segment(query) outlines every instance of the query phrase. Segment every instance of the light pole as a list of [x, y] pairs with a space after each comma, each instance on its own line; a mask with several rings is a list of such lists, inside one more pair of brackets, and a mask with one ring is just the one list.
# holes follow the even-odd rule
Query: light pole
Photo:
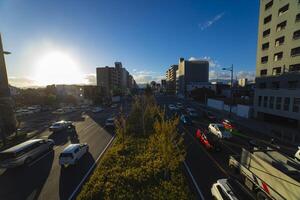
[[230, 115], [231, 117], [232, 110], [232, 106], [233, 92], [233, 65], [232, 63], [231, 67], [226, 68], [222, 68], [222, 70], [226, 70], [231, 72], [231, 77], [230, 92], [230, 100], [231, 98], [230, 105]]

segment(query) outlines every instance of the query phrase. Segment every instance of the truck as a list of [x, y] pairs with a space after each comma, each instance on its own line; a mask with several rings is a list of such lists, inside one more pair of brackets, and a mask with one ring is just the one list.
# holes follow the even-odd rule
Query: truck
[[250, 150], [242, 149], [241, 155], [234, 155], [229, 157], [229, 166], [233, 171], [239, 180], [244, 184], [248, 191], [250, 193], [256, 196], [256, 199], [261, 200], [269, 199], [284, 200], [300, 200], [300, 163], [293, 159], [271, 148], [266, 148], [262, 149], [255, 147]]

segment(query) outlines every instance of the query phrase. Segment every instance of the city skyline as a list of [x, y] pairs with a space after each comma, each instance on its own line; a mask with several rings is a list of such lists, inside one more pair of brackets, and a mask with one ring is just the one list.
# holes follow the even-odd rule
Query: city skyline
[[[202, 1], [198, 2], [194, 1], [185, 2], [181, 1], [175, 1], [171, 4], [157, 1], [149, 3], [145, 2], [135, 2], [135, 4], [125, 4], [120, 1], [111, 3], [107, 1], [71, 2], [43, 1], [38, 3], [31, 1], [25, 3], [21, 1], [0, 1], [0, 28], [2, 35], [4, 48], [13, 53], [6, 57], [7, 70], [10, 84], [18, 86], [44, 85], [52, 83], [61, 84], [95, 83], [96, 67], [103, 67], [117, 61], [122, 62], [138, 83], [145, 83], [153, 80], [158, 81], [164, 77], [165, 71], [171, 64], [177, 64], [180, 57], [195, 59], [206, 59], [210, 61], [210, 79], [216, 78], [218, 70], [218, 78], [229, 78], [228, 72], [221, 71], [221, 68], [234, 64], [235, 68], [235, 77], [241, 77], [254, 78], [255, 72], [258, 14], [258, 2], [252, 1], [234, 2]], [[238, 9], [242, 6], [247, 7], [248, 12], [244, 12]], [[73, 71], [72, 77], [66, 78], [70, 71]], [[56, 77], [56, 79], [47, 80], [48, 77]], [[231, 34], [233, 29], [236, 34]], [[235, 27], [244, 27], [239, 29]]]

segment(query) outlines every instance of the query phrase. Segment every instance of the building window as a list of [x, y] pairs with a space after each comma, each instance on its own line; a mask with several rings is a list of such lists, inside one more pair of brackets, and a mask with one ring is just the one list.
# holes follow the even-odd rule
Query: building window
[[298, 30], [294, 32], [293, 35], [293, 39], [296, 40], [300, 38], [300, 30]]
[[283, 56], [283, 52], [279, 52], [275, 54], [274, 55], [274, 61], [278, 61], [282, 60]]
[[262, 100], [262, 96], [259, 96], [258, 101], [258, 106], [261, 107]]
[[272, 89], [279, 89], [280, 87], [280, 82], [278, 81], [274, 81], [276, 82], [272, 82]]
[[288, 88], [291, 89], [296, 89], [298, 85], [298, 81], [288, 81]]
[[290, 65], [289, 68], [289, 72], [291, 72], [300, 71], [300, 63], [298, 64]]
[[261, 63], [263, 64], [268, 62], [268, 56], [265, 56], [261, 58]]
[[269, 99], [269, 108], [272, 109], [274, 108], [274, 100], [275, 100], [274, 96], [271, 96]]
[[276, 39], [275, 42], [275, 46], [279, 46], [283, 44], [284, 42], [284, 36], [281, 37]]
[[262, 50], [266, 50], [269, 49], [269, 42], [262, 44]]
[[300, 98], [294, 98], [293, 105], [293, 112], [299, 112], [300, 104]]
[[273, 3], [273, 0], [270, 1], [270, 2], [265, 5], [265, 10], [267, 10], [272, 7]]
[[266, 37], [270, 35], [270, 29], [268, 29], [263, 32], [263, 37]]
[[292, 57], [299, 56], [300, 54], [300, 47], [295, 48], [291, 49], [291, 55]]
[[266, 87], [266, 83], [264, 82], [262, 83], [260, 83], [259, 86], [260, 89], [265, 89]]
[[283, 107], [285, 111], [289, 111], [290, 99], [289, 97], [285, 97], [284, 99], [284, 103]]
[[287, 21], [282, 21], [284, 22], [279, 23], [276, 28], [277, 33], [278, 32], [285, 29], [286, 25], [287, 25]]
[[260, 75], [263, 76], [267, 75], [267, 69], [262, 70], [260, 71]]
[[280, 97], [276, 97], [276, 109], [279, 110], [281, 109], [281, 104], [282, 98]]
[[300, 22], [300, 13], [296, 15], [295, 22]]
[[265, 107], [267, 107], [268, 96], [264, 96], [263, 103], [263, 107], [267, 108]]
[[275, 67], [274, 69], [273, 67], [272, 75], [277, 75], [281, 74], [281, 67]]
[[264, 18], [264, 24], [265, 24], [269, 23], [272, 19], [272, 15], [270, 15]]
[[278, 10], [278, 16], [280, 16], [287, 12], [289, 8], [289, 4], [288, 4], [284, 6]]

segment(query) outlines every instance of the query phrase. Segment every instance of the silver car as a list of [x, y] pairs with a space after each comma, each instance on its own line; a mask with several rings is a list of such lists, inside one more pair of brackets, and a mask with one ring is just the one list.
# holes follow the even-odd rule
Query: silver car
[[52, 150], [54, 145], [54, 141], [50, 139], [32, 139], [5, 150], [1, 152], [0, 153], [0, 167], [3, 168], [12, 168], [17, 167], [23, 165], [28, 165], [31, 161], [47, 151], [51, 151]]

